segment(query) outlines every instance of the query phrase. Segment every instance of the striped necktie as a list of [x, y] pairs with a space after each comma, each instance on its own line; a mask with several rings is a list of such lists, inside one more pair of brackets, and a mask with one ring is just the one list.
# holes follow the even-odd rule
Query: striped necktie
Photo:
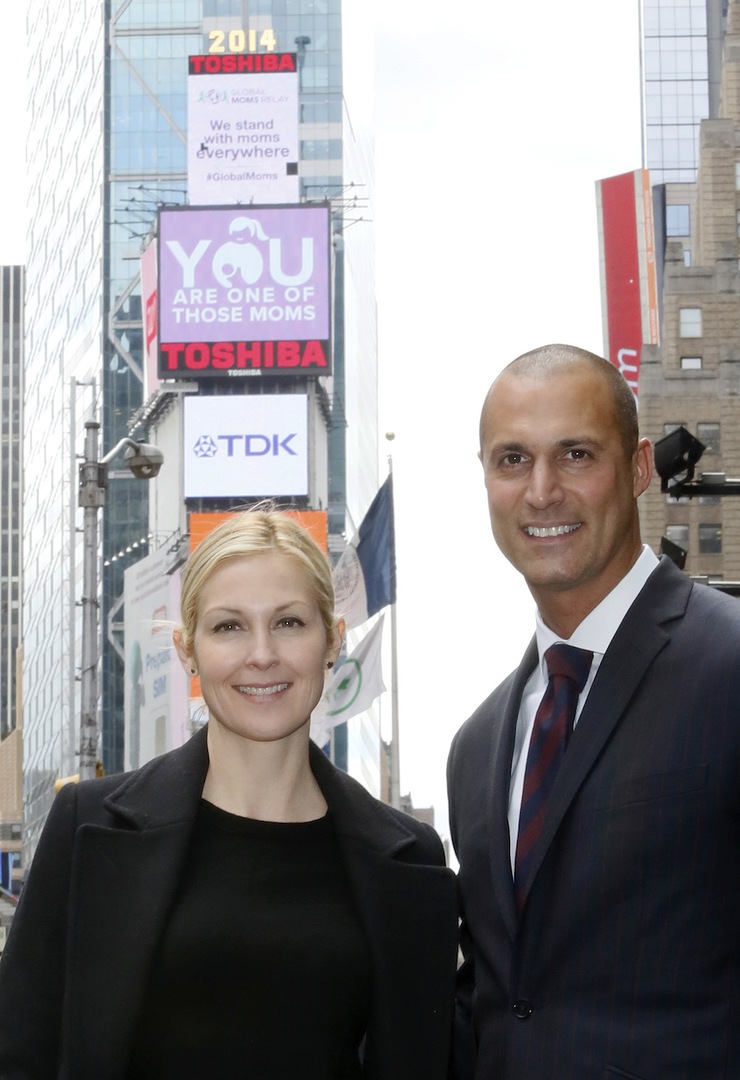
[[515, 865], [515, 889], [517, 905], [521, 911], [529, 884], [532, 857], [543, 823], [548, 798], [572, 731], [578, 699], [588, 677], [593, 657], [593, 652], [559, 643], [548, 648], [544, 656], [549, 676], [548, 685], [536, 713], [527, 760], [520, 813]]

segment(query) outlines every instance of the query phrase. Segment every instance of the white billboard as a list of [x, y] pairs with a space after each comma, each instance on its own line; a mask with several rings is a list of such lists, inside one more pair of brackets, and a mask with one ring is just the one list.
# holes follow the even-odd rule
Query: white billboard
[[188, 199], [191, 206], [262, 203], [297, 203], [299, 199], [298, 75], [296, 53], [262, 54], [189, 56], [188, 96]]
[[161, 548], [126, 569], [124, 575], [124, 627], [125, 673], [124, 707], [125, 721], [125, 768], [135, 768], [156, 756], [184, 742], [187, 737], [187, 680], [172, 643], [172, 630], [179, 622], [179, 574], [167, 575], [168, 552]]
[[197, 396], [185, 397], [183, 417], [184, 493], [185, 498], [212, 497], [244, 498], [249, 497], [299, 496], [308, 494], [308, 397], [303, 394], [278, 394], [274, 395]]

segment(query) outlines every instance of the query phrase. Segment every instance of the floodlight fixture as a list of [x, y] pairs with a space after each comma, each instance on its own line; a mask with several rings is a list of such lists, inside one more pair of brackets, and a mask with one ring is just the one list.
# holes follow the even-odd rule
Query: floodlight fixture
[[661, 480], [661, 492], [669, 491], [669, 481], [676, 480], [687, 482], [693, 480], [696, 465], [707, 447], [683, 426], [680, 426], [661, 439], [656, 441], [654, 447], [654, 460], [656, 470]]

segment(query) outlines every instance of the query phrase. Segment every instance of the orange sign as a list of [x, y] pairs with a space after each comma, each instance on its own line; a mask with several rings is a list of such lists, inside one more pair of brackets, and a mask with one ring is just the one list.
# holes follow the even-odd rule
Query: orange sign
[[[327, 515], [325, 511], [301, 511], [285, 510], [286, 515], [292, 518], [302, 525], [323, 551], [327, 554], [328, 546]], [[235, 516], [238, 511], [231, 512], [191, 513], [189, 519], [190, 543], [190, 552], [194, 550], [201, 541], [221, 523]]]

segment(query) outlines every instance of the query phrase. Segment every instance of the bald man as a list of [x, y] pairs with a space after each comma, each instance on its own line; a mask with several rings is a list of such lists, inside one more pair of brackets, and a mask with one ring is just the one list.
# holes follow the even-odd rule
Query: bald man
[[537, 605], [535, 635], [519, 667], [485, 700], [454, 738], [448, 768], [451, 831], [460, 864], [463, 954], [458, 1004], [457, 1069], [459, 1080], [724, 1080], [740, 1078], [740, 605], [737, 600], [696, 584], [641, 543], [637, 502], [652, 480], [652, 453], [648, 441], [639, 437], [634, 397], [620, 374], [606, 360], [573, 346], [549, 345], [519, 357], [499, 374], [486, 396], [480, 422], [480, 449], [494, 540], [524, 578]]

